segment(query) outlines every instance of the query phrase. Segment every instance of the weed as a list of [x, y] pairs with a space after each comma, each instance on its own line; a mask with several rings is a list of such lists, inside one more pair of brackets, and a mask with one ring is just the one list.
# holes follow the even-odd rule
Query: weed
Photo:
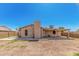
[[74, 53], [74, 56], [79, 56], [79, 53]]
[[26, 46], [22, 46], [24, 45], [18, 47], [22, 48], [26, 48]]
[[10, 40], [12, 41], [8, 42], [8, 44], [17, 42], [17, 40]]
[[0, 46], [0, 49], [6, 47], [4, 46]]

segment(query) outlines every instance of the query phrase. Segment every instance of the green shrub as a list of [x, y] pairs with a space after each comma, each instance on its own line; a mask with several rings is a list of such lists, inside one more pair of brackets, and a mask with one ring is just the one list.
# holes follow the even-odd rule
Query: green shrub
[[74, 53], [74, 56], [79, 56], [79, 53]]

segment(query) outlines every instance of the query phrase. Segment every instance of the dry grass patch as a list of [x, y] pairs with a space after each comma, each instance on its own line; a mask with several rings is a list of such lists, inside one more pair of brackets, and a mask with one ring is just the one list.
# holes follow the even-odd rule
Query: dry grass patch
[[12, 40], [0, 41], [0, 55], [15, 55], [13, 56], [19, 55], [17, 56], [22, 55], [20, 56], [30, 55], [28, 56], [33, 55], [33, 56], [37, 55], [40, 56], [38, 55], [43, 56], [44, 54], [44, 56], [48, 55], [49, 56], [54, 56], [52, 55], [56, 56], [54, 55], [61, 56], [65, 56], [63, 55], [68, 56], [69, 55], [70, 56], [74, 56], [72, 55], [77, 56], [79, 55], [79, 53], [75, 53], [78, 52], [79, 52], [79, 39], [77, 40], [42, 40], [44, 41], [41, 40], [37, 41], [33, 41], [19, 40]]
[[18, 41], [19, 40], [12, 40], [7, 43], [9, 44], [14, 43]]
[[26, 48], [28, 46], [22, 45], [17, 46], [19, 45], [17, 45], [15, 46], [10, 47], [12, 46], [6, 46], [6, 48], [13, 48], [11, 49], [16, 48]]
[[20, 46], [17, 45], [15, 46], [0, 46], [0, 49], [8, 49], [19, 48], [26, 48], [28, 46], [22, 45], [18, 45]]
[[77, 53], [73, 53], [74, 56], [79, 56], [79, 52]]
[[0, 46], [0, 50], [2, 48], [5, 48], [5, 46]]
[[22, 48], [26, 48], [27, 46], [21, 43], [25, 42], [27, 41], [19, 40], [6, 40], [8, 41], [4, 40], [6, 41], [0, 41], [1, 42], [0, 47], [0, 49], [8, 49], [19, 48], [19, 49]]
[[11, 40], [7, 43], [9, 44], [19, 42], [25, 42], [25, 40]]
[[17, 47], [21, 48], [26, 48], [28, 46], [22, 45]]

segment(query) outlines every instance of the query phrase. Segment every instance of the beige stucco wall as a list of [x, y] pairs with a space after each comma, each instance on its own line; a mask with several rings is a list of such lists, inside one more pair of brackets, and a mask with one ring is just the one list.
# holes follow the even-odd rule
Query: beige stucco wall
[[[32, 37], [37, 38], [41, 38], [41, 32], [40, 23], [39, 22], [35, 22], [33, 26], [27, 26], [23, 28], [21, 28], [18, 32], [21, 37]], [[26, 29], [28, 33], [27, 34], [29, 35], [25, 36], [25, 31]]]
[[[19, 33], [21, 36], [22, 37], [30, 37], [39, 38], [49, 36], [47, 35], [54, 36], [61, 36], [61, 31], [57, 30], [55, 30], [56, 32], [56, 34], [53, 34], [53, 30], [51, 31], [47, 30], [49, 31], [46, 31], [41, 28], [40, 29], [40, 24], [36, 23], [38, 24], [33, 25], [35, 26], [30, 26], [23, 28], [19, 31]], [[27, 30], [28, 34], [29, 35], [25, 36], [25, 30]]]
[[57, 31], [57, 36], [61, 36], [61, 31]]
[[49, 31], [46, 31], [42, 29], [41, 28], [42, 36], [42, 37], [49, 36], [47, 35], [54, 36], [61, 36], [61, 32], [59, 30], [55, 30], [56, 32], [56, 34], [53, 34], [53, 30], [51, 31], [47, 30]]
[[42, 27], [41, 30], [41, 37], [44, 37], [45, 35], [45, 31], [43, 31]]
[[[49, 36], [54, 36], [53, 31], [47, 31], [45, 34], [46, 36], [51, 35]], [[57, 34], [56, 32], [55, 36]]]
[[[40, 22], [38, 21], [36, 21], [33, 26], [27, 26], [20, 29], [20, 31], [18, 31], [19, 35], [22, 37], [30, 37], [39, 38], [44, 37], [49, 35], [52, 36], [61, 36], [61, 31], [58, 30], [53, 29], [53, 30], [47, 29], [45, 29], [41, 28]], [[27, 34], [29, 35], [25, 36], [25, 31], [26, 29], [28, 33]], [[56, 34], [53, 34], [53, 31], [55, 30], [56, 32]]]
[[[33, 27], [31, 26], [27, 26], [29, 27], [25, 27], [21, 29], [19, 33], [20, 33], [21, 37], [33, 37]], [[27, 30], [27, 36], [25, 36], [25, 30]]]

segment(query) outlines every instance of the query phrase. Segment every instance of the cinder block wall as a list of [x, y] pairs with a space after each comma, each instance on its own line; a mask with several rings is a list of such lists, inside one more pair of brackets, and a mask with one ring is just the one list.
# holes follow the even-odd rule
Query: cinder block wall
[[[79, 33], [77, 32], [71, 32], [70, 31], [69, 36], [75, 38], [79, 38]], [[63, 33], [60, 35], [64, 36], [67, 36], [67, 33]]]
[[0, 37], [7, 37], [12, 36], [16, 36], [16, 32], [14, 31], [0, 31]]

